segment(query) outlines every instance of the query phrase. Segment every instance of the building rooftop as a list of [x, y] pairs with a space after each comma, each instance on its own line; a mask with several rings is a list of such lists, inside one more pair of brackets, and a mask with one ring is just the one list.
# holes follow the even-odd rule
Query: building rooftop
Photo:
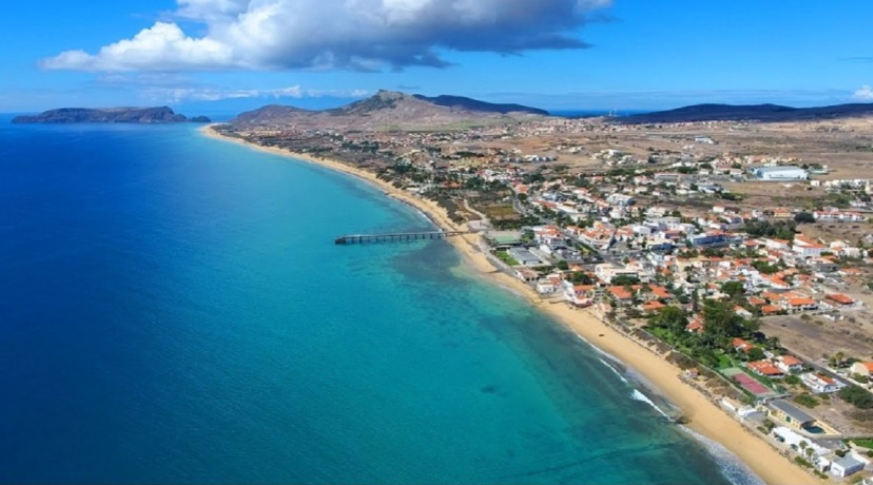
[[856, 459], [850, 455], [848, 455], [834, 462], [833, 464], [841, 467], [845, 469], [850, 469], [859, 466], [863, 466], [866, 464]]
[[781, 400], [773, 400], [767, 405], [782, 412], [793, 420], [801, 423], [814, 422], [815, 418], [785, 401]]
[[801, 171], [805, 172], [806, 170], [796, 166], [767, 166], [765, 167], [761, 167], [754, 169], [757, 171], [763, 173], [771, 173], [793, 171]]

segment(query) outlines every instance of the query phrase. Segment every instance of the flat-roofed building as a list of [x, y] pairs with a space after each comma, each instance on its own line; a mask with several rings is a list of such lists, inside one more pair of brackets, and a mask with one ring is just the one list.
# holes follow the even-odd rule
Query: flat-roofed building
[[523, 248], [512, 248], [507, 253], [521, 265], [527, 267], [534, 267], [543, 265], [543, 262], [538, 257], [528, 250]]
[[809, 172], [807, 170], [794, 166], [776, 166], [772, 167], [760, 167], [752, 170], [752, 174], [759, 180], [764, 181], [795, 181], [808, 180], [809, 176]]
[[812, 427], [816, 421], [813, 417], [801, 410], [783, 400], [773, 400], [768, 403], [769, 410], [772, 415], [784, 422], [791, 428], [801, 430], [808, 427]]
[[832, 463], [831, 468], [831, 473], [837, 477], [844, 478], [859, 472], [865, 468], [866, 462], [862, 461], [853, 455], [848, 455]]

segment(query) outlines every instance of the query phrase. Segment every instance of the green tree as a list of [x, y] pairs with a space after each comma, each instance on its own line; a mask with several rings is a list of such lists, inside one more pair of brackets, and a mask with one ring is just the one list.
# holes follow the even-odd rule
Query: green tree
[[859, 409], [869, 409], [873, 408], [873, 395], [861, 387], [856, 385], [852, 385], [843, 389], [839, 392], [839, 396], [845, 401], [852, 404]]
[[733, 299], [745, 293], [745, 288], [743, 283], [738, 281], [729, 281], [724, 283], [721, 287], [721, 292], [727, 294]]
[[570, 280], [571, 282], [578, 285], [590, 285], [594, 282], [589, 275], [583, 272], [575, 272], [571, 275]]
[[633, 276], [625, 275], [615, 276], [611, 281], [611, 284], [615, 286], [626, 286], [639, 284], [639, 278]]
[[741, 334], [743, 327], [743, 318], [736, 314], [733, 303], [727, 301], [705, 300], [703, 310], [703, 316], [706, 335], [719, 339], [725, 339], [736, 336]]
[[808, 223], [815, 223], [816, 220], [813, 214], [808, 212], [801, 212], [796, 214], [794, 218], [795, 222], [799, 224]]
[[839, 368], [844, 366], [845, 356], [845, 352], [841, 351], [839, 351], [834, 354], [834, 360], [835, 364], [834, 367]]
[[557, 269], [562, 270], [560, 271], [565, 271], [569, 270], [569, 264], [566, 260], [561, 260], [556, 264]]
[[779, 267], [767, 262], [763, 260], [752, 261], [752, 266], [760, 272], [764, 274], [774, 274], [780, 271]]
[[792, 374], [785, 377], [784, 382], [789, 385], [794, 386], [800, 385], [802, 381], [801, 380], [799, 376], [795, 375]]
[[763, 350], [757, 347], [754, 347], [748, 352], [747, 356], [750, 361], [758, 361], [762, 360], [766, 357]]
[[745, 335], [752, 335], [760, 331], [761, 323], [760, 319], [758, 316], [748, 319], [742, 319], [741, 324], [743, 328]]
[[674, 306], [668, 306], [660, 310], [658, 314], [654, 315], [651, 320], [652, 325], [668, 329], [672, 333], [676, 335], [681, 335], [685, 331], [688, 321], [686, 313], [682, 308]]

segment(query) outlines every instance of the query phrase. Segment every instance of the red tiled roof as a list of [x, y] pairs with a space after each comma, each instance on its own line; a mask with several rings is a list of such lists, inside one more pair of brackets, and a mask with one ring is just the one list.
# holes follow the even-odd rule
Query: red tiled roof
[[850, 305], [854, 303], [854, 300], [850, 297], [846, 295], [842, 294], [832, 294], [825, 297], [828, 299], [841, 304], [846, 305]]
[[658, 301], [652, 301], [643, 305], [642, 308], [646, 311], [653, 311], [662, 309], [666, 307], [666, 306]]
[[762, 375], [769, 376], [782, 375], [783, 372], [768, 361], [758, 361], [747, 364], [748, 367], [753, 370]]
[[814, 300], [810, 298], [792, 298], [788, 300], [788, 305], [793, 307], [802, 306], [808, 306], [816, 304]]
[[758, 297], [749, 297], [748, 300], [749, 304], [753, 305], [754, 306], [761, 306], [766, 305], [767, 301], [763, 299]]
[[633, 298], [633, 294], [624, 287], [622, 286], [613, 286], [608, 288], [609, 293], [613, 295], [616, 298], [622, 300], [627, 300]]
[[663, 299], [668, 299], [673, 297], [668, 290], [664, 287], [652, 285], [650, 285], [651, 292], [657, 297]]

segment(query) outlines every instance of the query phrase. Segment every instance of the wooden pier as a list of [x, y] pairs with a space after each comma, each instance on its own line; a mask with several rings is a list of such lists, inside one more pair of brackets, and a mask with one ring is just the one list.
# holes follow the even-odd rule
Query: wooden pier
[[382, 243], [410, 242], [420, 240], [432, 240], [474, 233], [474, 231], [434, 231], [430, 232], [394, 233], [384, 234], [370, 234], [348, 235], [342, 236], [335, 239], [335, 245], [348, 245], [359, 244]]

